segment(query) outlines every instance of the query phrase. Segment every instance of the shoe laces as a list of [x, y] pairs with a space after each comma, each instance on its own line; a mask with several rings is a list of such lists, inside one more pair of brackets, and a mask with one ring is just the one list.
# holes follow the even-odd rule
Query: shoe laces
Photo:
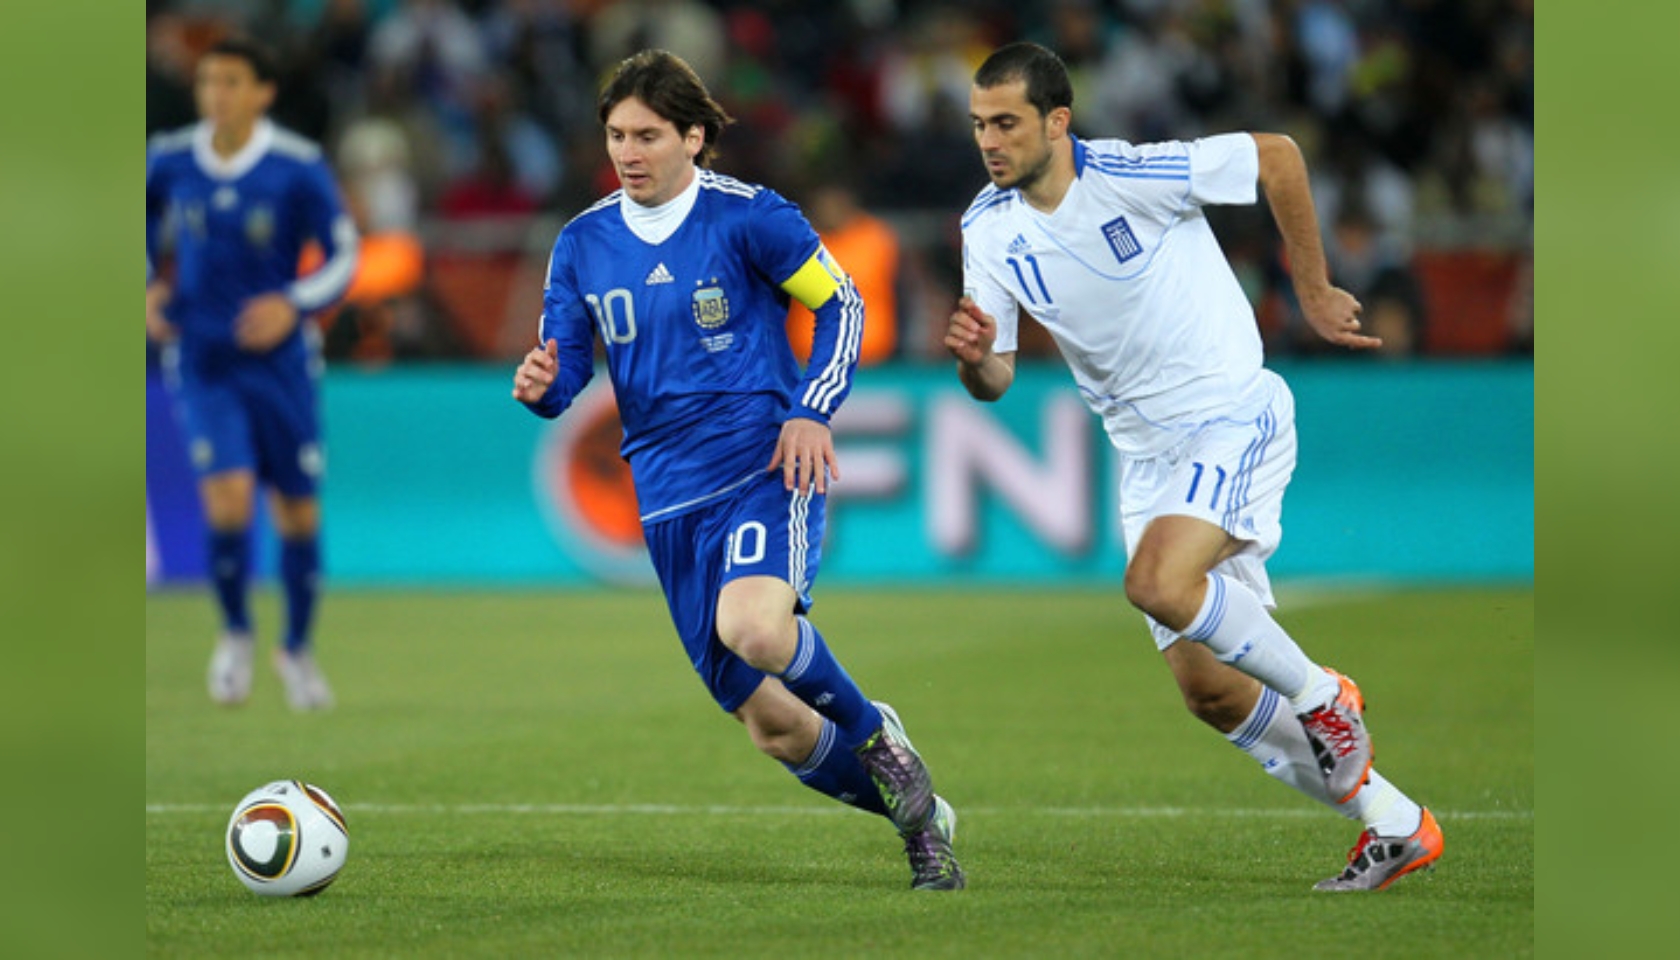
[[1340, 877], [1344, 880], [1349, 880], [1364, 874], [1380, 863], [1386, 863], [1403, 856], [1406, 852], [1404, 843], [1374, 835], [1367, 830], [1363, 833], [1349, 855], [1349, 864]]
[[1359, 744], [1358, 736], [1351, 719], [1341, 710], [1337, 709], [1338, 703], [1334, 701], [1308, 715], [1307, 725], [1312, 733], [1337, 757], [1345, 757], [1355, 751]]
[[947, 871], [946, 859], [949, 853], [949, 846], [932, 829], [926, 829], [907, 835], [904, 839], [904, 847], [915, 877], [922, 878], [932, 876], [943, 876]]
[[1347, 858], [1350, 870], [1366, 849], [1369, 844], [1378, 838], [1368, 830], [1364, 830], [1360, 835], [1349, 852]]
[[895, 792], [907, 790], [913, 785], [915, 778], [907, 760], [908, 752], [902, 752], [883, 731], [872, 744], [866, 746], [864, 752], [867, 757], [869, 770], [880, 779], [886, 780]]

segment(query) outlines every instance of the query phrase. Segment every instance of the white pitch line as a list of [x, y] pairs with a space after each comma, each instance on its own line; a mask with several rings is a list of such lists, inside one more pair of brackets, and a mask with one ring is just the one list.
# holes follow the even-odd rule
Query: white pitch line
[[[341, 805], [347, 815], [366, 814], [597, 816], [636, 815], [671, 816], [783, 816], [832, 815], [850, 812], [846, 807], [625, 804], [413, 804], [361, 803]], [[1065, 818], [1112, 819], [1167, 819], [1209, 817], [1265, 819], [1319, 817], [1325, 812], [1315, 807], [1288, 809], [1143, 807], [972, 807], [960, 807], [962, 814], [1010, 816], [1037, 815]], [[1432, 809], [1441, 820], [1533, 820], [1533, 810], [1504, 809], [1456, 811]], [[146, 804], [147, 815], [194, 814], [231, 810], [225, 805], [194, 803]]]

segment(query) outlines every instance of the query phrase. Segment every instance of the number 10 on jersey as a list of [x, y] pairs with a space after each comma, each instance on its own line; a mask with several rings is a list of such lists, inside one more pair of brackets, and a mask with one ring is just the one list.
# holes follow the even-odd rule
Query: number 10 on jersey
[[603, 337], [608, 343], [623, 344], [633, 341], [637, 333], [633, 298], [629, 290], [624, 288], [614, 288], [601, 297], [586, 293], [585, 299], [601, 331]]

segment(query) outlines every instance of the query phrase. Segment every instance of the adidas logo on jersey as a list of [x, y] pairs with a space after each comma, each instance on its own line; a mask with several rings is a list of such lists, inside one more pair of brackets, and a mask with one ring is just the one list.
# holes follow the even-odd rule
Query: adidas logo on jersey
[[1030, 244], [1023, 235], [1018, 234], [1009, 244], [1006, 251], [1011, 255], [1018, 255], [1027, 252], [1030, 248]]
[[674, 283], [674, 278], [663, 263], [661, 261], [647, 276], [644, 282], [645, 285], [652, 285]]

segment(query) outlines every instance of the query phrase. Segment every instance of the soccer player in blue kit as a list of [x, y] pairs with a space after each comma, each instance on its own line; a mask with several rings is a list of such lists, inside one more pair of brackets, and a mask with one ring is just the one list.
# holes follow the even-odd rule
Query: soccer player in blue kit
[[[275, 660], [291, 706], [299, 711], [330, 708], [334, 698], [313, 656], [311, 632], [319, 587], [320, 558], [318, 485], [323, 466], [318, 405], [319, 337], [310, 315], [336, 302], [349, 286], [356, 266], [358, 237], [318, 146], [268, 121], [265, 115], [276, 94], [274, 66], [266, 50], [249, 40], [229, 37], [211, 46], [197, 64], [195, 91], [201, 121], [192, 127], [156, 136], [148, 145], [145, 189], [148, 263], [146, 323], [148, 337], [161, 345], [166, 380], [189, 445], [209, 530], [209, 567], [223, 628], [209, 666], [209, 693], [218, 704], [240, 704], [250, 695], [254, 642], [248, 600], [251, 531], [259, 482], [272, 490], [271, 509], [279, 539], [286, 626]], [[318, 243], [325, 261], [308, 275], [298, 276], [299, 258], [309, 241]], [[166, 250], [172, 251], [173, 281], [153, 267]]]
[[[539, 340], [514, 373], [513, 396], [542, 417], [559, 417], [592, 377], [595, 337], [602, 342], [624, 430], [621, 452], [631, 466], [646, 543], [688, 658], [721, 708], [743, 722], [754, 744], [814, 790], [889, 818], [903, 839], [915, 889], [960, 890], [966, 880], [952, 849], [956, 814], [940, 795], [892, 707], [866, 698], [805, 615], [821, 555], [827, 483], [840, 475], [828, 423], [850, 389], [864, 320], [862, 298], [798, 209], [769, 189], [731, 179], [707, 169], [728, 117], [687, 64], [668, 52], [649, 49], [622, 62], [601, 89], [597, 110], [621, 187], [565, 225], [549, 259]], [[801, 373], [784, 328], [789, 297], [797, 298], [815, 313], [815, 347]]]
[[996, 401], [1013, 382], [1019, 310], [1052, 333], [1080, 391], [1120, 454], [1119, 503], [1127, 550], [1126, 596], [1143, 613], [1190, 710], [1283, 783], [1366, 825], [1340, 873], [1316, 885], [1328, 891], [1379, 890], [1438, 859], [1445, 844], [1435, 818], [1374, 770], [1360, 691], [1351, 680], [1312, 661], [1269, 613], [1274, 601], [1264, 563], [1281, 541], [1281, 501], [1295, 465], [1294, 400], [1284, 380], [1265, 368], [1254, 314], [1201, 209], [1207, 204], [1253, 204], [1262, 186], [1284, 241], [1304, 315], [1325, 340], [1354, 349], [1380, 345], [1361, 331], [1358, 301], [1329, 282], [1304, 160], [1293, 141], [1280, 135], [1233, 133], [1199, 140], [1135, 145], [1121, 140], [1081, 140], [1071, 133], [1073, 89], [1057, 55], [1035, 44], [1018, 42], [996, 50], [977, 70], [971, 90], [971, 125], [991, 182], [962, 217], [965, 293], [949, 320], [945, 344], [958, 361], [958, 377], [976, 399]]

